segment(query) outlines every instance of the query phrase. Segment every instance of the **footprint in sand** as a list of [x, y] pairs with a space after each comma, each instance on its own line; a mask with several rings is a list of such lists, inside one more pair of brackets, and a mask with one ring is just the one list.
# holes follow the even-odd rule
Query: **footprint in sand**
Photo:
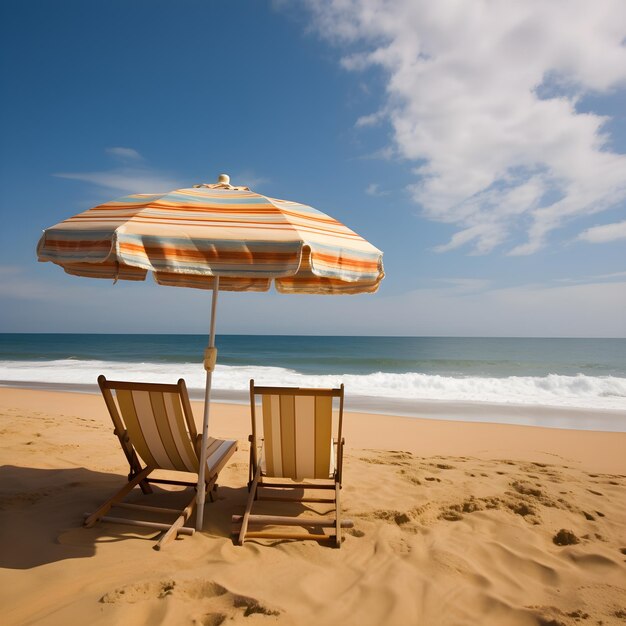
[[479, 501], [472, 497], [461, 504], [450, 505], [441, 511], [438, 517], [439, 519], [443, 519], [447, 521], [458, 521], [463, 519], [463, 513], [471, 513], [477, 511], [483, 510], [483, 506]]
[[536, 498], [542, 498], [544, 494], [541, 490], [533, 487], [527, 483], [523, 483], [519, 481], [515, 481], [510, 484], [519, 494], [525, 495], [532, 496]]
[[404, 469], [400, 469], [399, 474], [404, 478], [413, 484], [418, 485], [422, 485], [422, 482], [417, 474], [410, 474], [406, 472], [408, 471]]
[[514, 513], [523, 517], [534, 515], [536, 512], [535, 510], [529, 503], [522, 500], [523, 501], [507, 503], [507, 507]]
[[246, 617], [255, 614], [274, 616], [280, 615], [280, 611], [268, 608], [254, 598], [233, 593], [223, 586], [213, 581], [197, 579], [195, 580], [177, 581], [169, 580], [147, 581], [130, 585], [107, 592], [100, 598], [100, 602], [104, 604], [135, 603], [150, 600], [163, 600], [171, 596], [184, 601], [189, 601], [190, 610], [197, 612], [199, 607], [206, 613], [200, 618], [190, 616], [190, 622], [205, 626], [219, 625], [227, 619], [234, 619], [241, 616]]
[[[396, 525], [404, 530], [414, 531], [415, 527], [409, 523], [414, 521], [411, 512], [404, 512], [388, 509], [377, 510], [359, 513], [354, 513], [354, 516], [367, 521], [372, 521], [377, 520]], [[353, 529], [346, 532], [356, 537], [361, 537], [366, 534], [361, 531]]]
[[567, 616], [576, 619], [576, 621], [578, 621], [582, 619], [585, 620], [589, 618], [589, 614], [581, 610], [577, 610], [572, 612], [566, 613]]
[[[100, 603], [133, 603], [151, 598], [155, 598], [162, 599], [171, 593], [175, 586], [175, 581], [154, 581], [139, 583], [116, 589], [103, 595], [100, 599]], [[220, 595], [218, 592], [213, 595]], [[227, 592], [224, 588], [223, 593]]]
[[412, 520], [407, 513], [394, 510], [377, 510], [379, 511], [374, 511], [371, 515], [373, 518], [391, 522], [392, 521], [399, 526], [407, 523]]

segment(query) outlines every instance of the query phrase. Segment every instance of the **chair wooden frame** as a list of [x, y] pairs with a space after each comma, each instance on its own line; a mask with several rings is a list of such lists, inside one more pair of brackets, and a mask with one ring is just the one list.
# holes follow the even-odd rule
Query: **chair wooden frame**
[[[249, 494], [244, 515], [232, 515], [233, 533], [238, 544], [242, 545], [246, 539], [256, 538], [267, 539], [291, 539], [325, 541], [334, 539], [335, 547], [340, 547], [342, 540], [342, 529], [354, 527], [352, 521], [341, 519], [340, 495], [342, 484], [343, 453], [345, 441], [342, 437], [344, 394], [344, 386], [334, 389], [321, 389], [255, 386], [252, 379], [250, 385], [250, 399], [252, 432], [250, 436]], [[256, 406], [256, 397], [262, 395], [331, 397], [340, 399], [337, 424], [337, 436], [332, 438], [332, 448], [335, 458], [334, 469], [331, 477], [325, 480], [305, 477], [301, 480], [276, 482], [280, 477], [269, 481], [262, 468], [262, 460], [264, 440], [258, 434]], [[325, 518], [256, 515], [251, 512], [255, 500], [334, 504], [334, 516]], [[317, 529], [334, 528], [334, 534], [308, 532], [304, 533], [289, 533], [270, 531], [263, 531], [262, 526], [275, 526], [300, 527]], [[284, 494], [293, 489], [302, 490], [304, 495], [311, 490], [324, 490], [331, 493], [325, 497], [314, 497], [305, 495], [293, 497]], [[248, 530], [252, 525], [255, 530]]]
[[[183, 526], [193, 513], [196, 503], [196, 492], [197, 482], [150, 477], [152, 472], [161, 468], [156, 465], [142, 465], [139, 457], [112, 392], [117, 390], [153, 392], [177, 394], [180, 398], [184, 422], [189, 435], [191, 446], [198, 460], [200, 456], [201, 436], [197, 432], [185, 382], [182, 378], [175, 384], [144, 383], [120, 381], [109, 381], [101, 374], [98, 378], [98, 383], [114, 426], [114, 433], [118, 438], [130, 467], [128, 482], [91, 514], [85, 514], [84, 527], [91, 527], [98, 521], [145, 527], [164, 531], [154, 548], [159, 550], [179, 535], [194, 535], [195, 529]], [[138, 485], [144, 494], [152, 493], [151, 483], [177, 485], [194, 488], [192, 496], [183, 510], [122, 502], [124, 498]], [[207, 468], [206, 477], [206, 492], [212, 502], [218, 475], [237, 448], [237, 441], [217, 440], [224, 444], [225, 451], [211, 468]], [[107, 513], [114, 507], [163, 514], [176, 514], [176, 519], [170, 523], [162, 523], [108, 516]], [[168, 468], [164, 468], [168, 471], [184, 471]]]

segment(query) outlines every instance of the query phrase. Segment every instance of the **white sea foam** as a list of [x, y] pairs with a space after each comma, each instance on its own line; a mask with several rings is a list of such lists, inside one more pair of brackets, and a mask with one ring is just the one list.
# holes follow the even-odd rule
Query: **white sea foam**
[[[465, 377], [453, 377], [415, 373], [394, 374], [381, 372], [364, 375], [311, 375], [276, 367], [236, 366], [218, 365], [213, 377], [214, 389], [246, 391], [250, 377], [254, 378], [257, 384], [299, 386], [336, 386], [343, 382], [351, 397], [364, 396], [410, 400], [434, 400], [454, 402], [476, 402], [626, 410], [626, 378], [611, 376], [591, 376], [580, 374], [573, 376], [552, 374], [543, 377], [515, 376], [502, 378], [469, 376]], [[103, 373], [110, 379], [139, 380], [157, 382], [174, 382], [182, 376], [191, 390], [202, 390], [205, 383], [205, 375], [201, 364], [127, 363], [100, 361], [78, 361], [73, 359], [42, 362], [0, 361], [0, 380], [18, 383], [47, 383], [73, 385], [95, 384], [98, 375]]]

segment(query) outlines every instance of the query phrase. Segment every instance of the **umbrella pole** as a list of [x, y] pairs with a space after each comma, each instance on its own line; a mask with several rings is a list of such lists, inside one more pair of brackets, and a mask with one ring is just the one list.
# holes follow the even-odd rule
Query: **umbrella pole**
[[215, 349], [215, 328], [217, 299], [219, 288], [219, 276], [214, 276], [214, 282], [211, 309], [210, 331], [208, 347], [205, 353], [206, 384], [205, 388], [204, 409], [200, 459], [199, 473], [197, 489], [197, 501], [196, 530], [201, 530], [203, 525], [203, 519], [206, 490], [205, 476], [206, 472], [206, 460], [210, 406], [210, 399], [212, 380], [212, 373], [215, 363], [216, 352]]

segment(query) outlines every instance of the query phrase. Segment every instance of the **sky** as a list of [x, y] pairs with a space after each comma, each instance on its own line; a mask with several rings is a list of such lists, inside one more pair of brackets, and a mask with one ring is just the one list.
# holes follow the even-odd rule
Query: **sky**
[[319, 0], [315, 1], [109, 0], [3, 0], [0, 4], [0, 216], [0, 332], [163, 332], [206, 333], [209, 325], [210, 292], [156, 286], [150, 277], [142, 284], [71, 277], [51, 263], [37, 263], [35, 247], [43, 229], [102, 202], [135, 192], [157, 192], [215, 181], [220, 172], [258, 192], [309, 204], [339, 219], [383, 251], [386, 276], [377, 294], [339, 297], [219, 293], [217, 333], [621, 337], [626, 336], [626, 8], [624, 0], [474, 0]]

